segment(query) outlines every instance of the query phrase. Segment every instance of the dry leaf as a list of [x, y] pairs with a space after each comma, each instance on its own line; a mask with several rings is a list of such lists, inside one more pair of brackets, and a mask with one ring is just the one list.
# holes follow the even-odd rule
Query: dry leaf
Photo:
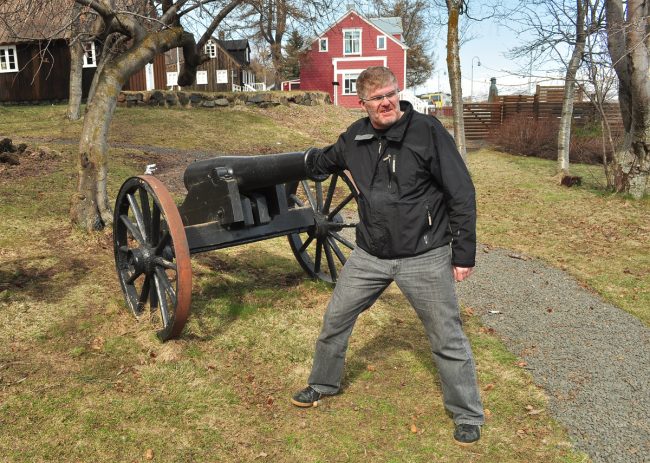
[[532, 410], [535, 408], [531, 405], [526, 405], [526, 407], [525, 408], [530, 411], [531, 410]]
[[412, 423], [410, 429], [411, 432], [415, 434], [416, 433], [418, 432], [418, 429], [415, 423]]
[[367, 365], [367, 370], [372, 372], [376, 371], [376, 367], [373, 365]]
[[91, 343], [90, 345], [91, 349], [96, 350], [102, 350], [104, 346], [104, 342], [105, 342], [104, 338], [100, 336], [94, 338]]
[[537, 415], [542, 413], [543, 411], [544, 413], [544, 409], [530, 409], [528, 413], [528, 415]]
[[491, 410], [486, 408], [484, 410], [484, 414], [487, 419], [491, 418], [492, 414]]
[[152, 460], [154, 457], [154, 453], [153, 449], [149, 448], [151, 449], [147, 449], [144, 455], [144, 458], [147, 460]]
[[489, 391], [493, 389], [494, 389], [495, 385], [492, 383], [487, 384], [484, 388], [484, 391]]
[[474, 311], [473, 308], [469, 307], [465, 308], [465, 310], [466, 316], [470, 316], [470, 317], [474, 315]]
[[527, 362], [523, 361], [520, 361], [515, 363], [517, 366], [522, 367], [522, 368], [527, 366], [528, 365]]

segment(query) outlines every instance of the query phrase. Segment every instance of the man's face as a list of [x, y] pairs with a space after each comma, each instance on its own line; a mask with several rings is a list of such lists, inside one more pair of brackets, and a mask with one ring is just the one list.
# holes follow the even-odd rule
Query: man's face
[[359, 101], [361, 105], [367, 113], [374, 128], [383, 130], [388, 128], [394, 124], [401, 117], [402, 113], [399, 107], [399, 98], [398, 89], [393, 83], [379, 88], [371, 88], [364, 98]]

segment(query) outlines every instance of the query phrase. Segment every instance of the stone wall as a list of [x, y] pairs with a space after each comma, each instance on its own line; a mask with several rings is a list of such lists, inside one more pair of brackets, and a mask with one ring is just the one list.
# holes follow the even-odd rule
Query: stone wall
[[122, 91], [118, 97], [118, 106], [132, 107], [137, 106], [168, 107], [181, 107], [186, 108], [197, 107], [214, 108], [241, 105], [257, 106], [263, 108], [292, 104], [312, 106], [331, 104], [329, 94], [322, 92], [302, 92], [298, 91], [286, 92], [239, 92], [217, 93], [152, 90], [154, 91]]

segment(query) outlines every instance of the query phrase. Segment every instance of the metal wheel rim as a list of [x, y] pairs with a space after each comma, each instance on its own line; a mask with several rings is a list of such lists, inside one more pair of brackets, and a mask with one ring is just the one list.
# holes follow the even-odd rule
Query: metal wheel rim
[[183, 224], [174, 201], [164, 185], [155, 177], [144, 175], [130, 178], [122, 185], [115, 204], [113, 233], [116, 268], [126, 303], [137, 318], [147, 315], [146, 307], [151, 318], [159, 317], [161, 327], [156, 333], [162, 341], [179, 336], [189, 315], [191, 296], [191, 267], [190, 254]]

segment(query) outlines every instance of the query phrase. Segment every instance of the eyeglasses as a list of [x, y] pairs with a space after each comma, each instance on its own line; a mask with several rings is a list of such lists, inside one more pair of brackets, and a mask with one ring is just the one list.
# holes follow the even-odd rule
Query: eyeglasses
[[361, 101], [365, 102], [378, 103], [382, 102], [384, 98], [389, 99], [393, 98], [394, 97], [398, 94], [399, 90], [400, 89], [396, 89], [392, 91], [382, 95], [379, 95], [368, 98], [360, 98]]

